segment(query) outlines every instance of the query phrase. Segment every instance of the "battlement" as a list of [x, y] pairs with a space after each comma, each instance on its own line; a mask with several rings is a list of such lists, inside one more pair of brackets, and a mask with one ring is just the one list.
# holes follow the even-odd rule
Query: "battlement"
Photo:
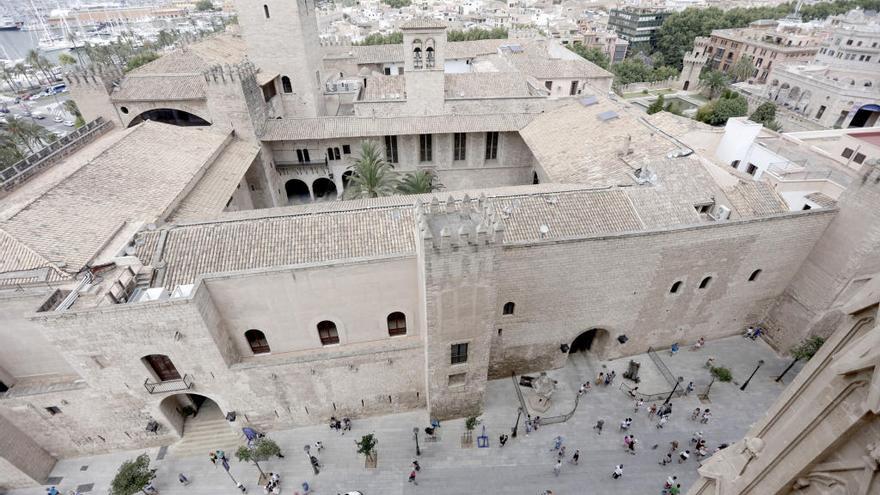
[[333, 36], [335, 37], [321, 38], [319, 41], [320, 46], [325, 47], [343, 46], [344, 47], [352, 46], [352, 41], [351, 37], [345, 36]]
[[210, 84], [223, 84], [255, 78], [258, 70], [249, 60], [246, 59], [238, 64], [217, 64], [203, 71], [202, 74], [206, 82]]
[[111, 86], [123, 78], [124, 74], [120, 69], [114, 66], [92, 65], [92, 66], [68, 72], [63, 77], [66, 83], [70, 86], [99, 86], [109, 91]]
[[443, 203], [435, 197], [428, 203], [417, 202], [416, 207], [416, 224], [418, 231], [426, 245], [430, 245], [435, 251], [471, 246], [480, 246], [502, 243], [505, 226], [491, 202], [483, 194], [477, 199], [473, 199], [466, 195], [458, 202], [452, 195]]

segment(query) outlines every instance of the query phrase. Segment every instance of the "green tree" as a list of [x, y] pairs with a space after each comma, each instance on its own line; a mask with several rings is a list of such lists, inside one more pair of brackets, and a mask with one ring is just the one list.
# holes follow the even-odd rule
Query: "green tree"
[[611, 66], [611, 70], [615, 75], [615, 83], [619, 85], [626, 85], [631, 83], [648, 81], [651, 77], [652, 71], [644, 62], [639, 59], [629, 59], [629, 58]]
[[371, 433], [363, 436], [360, 441], [355, 441], [357, 448], [357, 453], [361, 454], [366, 456], [367, 460], [371, 461], [375, 461], [375, 448], [378, 442], [373, 433]]
[[437, 182], [434, 173], [429, 170], [419, 170], [415, 172], [407, 173], [399, 183], [397, 187], [398, 192], [405, 194], [424, 194], [432, 192], [443, 186]]
[[135, 55], [128, 60], [125, 67], [125, 72], [129, 72], [135, 69], [155, 60], [159, 58], [159, 55], [156, 53], [151, 51], [148, 51]]
[[719, 381], [724, 382], [730, 382], [732, 379], [732, 375], [729, 369], [725, 367], [712, 367], [710, 370], [711, 374], [715, 376]]
[[749, 120], [766, 125], [775, 121], [776, 111], [776, 105], [771, 102], [765, 102], [756, 108], [749, 117]]
[[[31, 80], [30, 75], [31, 77], [31, 71], [24, 63], [20, 62], [14, 65], [14, 71], [23, 76], [27, 82], [29, 89], [35, 86]], [[35, 85], [39, 87], [39, 84]]]
[[585, 59], [604, 69], [608, 69], [609, 65], [609, 59], [600, 49], [587, 47], [581, 44], [575, 44], [573, 45], [567, 45], [568, 49]]
[[73, 100], [65, 100], [62, 105], [65, 111], [75, 117], [75, 127], [78, 128], [85, 124], [84, 119], [75, 101]]
[[64, 66], [73, 65], [77, 64], [77, 60], [72, 56], [66, 53], [61, 53], [58, 57], [58, 63]]
[[255, 465], [262, 476], [266, 476], [259, 463], [278, 456], [281, 452], [280, 447], [273, 440], [264, 437], [256, 440], [249, 446], [242, 446], [237, 450], [235, 454], [239, 461], [251, 462]]
[[364, 40], [358, 43], [353, 43], [353, 45], [358, 46], [390, 44], [403, 44], [402, 32], [396, 31], [385, 35], [378, 33], [373, 33], [364, 38]]
[[25, 59], [28, 64], [42, 73], [46, 80], [47, 84], [54, 80], [54, 77], [51, 73], [51, 65], [45, 57], [37, 50], [30, 50], [27, 54]]
[[698, 109], [695, 119], [714, 126], [720, 126], [725, 124], [729, 118], [743, 116], [747, 115], [748, 109], [748, 104], [745, 98], [741, 95], [735, 92], [729, 90], [725, 90], [719, 99], [710, 102]]
[[198, 0], [195, 4], [195, 10], [199, 12], [214, 11], [214, 6], [211, 0]]
[[651, 76], [651, 81], [664, 81], [678, 76], [680, 72], [679, 70], [673, 67], [669, 66], [658, 66], [653, 69]]
[[6, 169], [25, 157], [19, 148], [14, 138], [8, 133], [4, 131], [0, 131], [0, 170]]
[[715, 98], [729, 84], [726, 75], [721, 72], [713, 70], [709, 70], [707, 71], [703, 71], [700, 75], [701, 84], [708, 92], [709, 98]]
[[504, 28], [499, 28], [485, 29], [476, 27], [466, 30], [451, 30], [447, 32], [447, 41], [469, 41], [489, 39], [508, 39], [508, 31]]
[[411, 0], [382, 0], [382, 2], [392, 8], [401, 8], [406, 7], [411, 5]]
[[7, 132], [20, 147], [26, 148], [31, 155], [38, 149], [53, 141], [53, 135], [43, 127], [27, 119], [20, 118], [11, 120], [7, 124]]
[[647, 114], [654, 114], [659, 112], [663, 110], [665, 102], [662, 93], [647, 109]]
[[683, 114], [680, 103], [676, 101], [672, 101], [667, 104], [664, 110], [675, 115], [682, 116]]
[[348, 168], [352, 172], [347, 189], [344, 194], [346, 199], [371, 198], [392, 195], [396, 189], [396, 181], [393, 170], [384, 160], [377, 144], [372, 141], [364, 141], [361, 146], [360, 157]]
[[747, 55], [743, 55], [734, 65], [731, 71], [734, 78], [734, 82], [744, 81], [751, 77], [754, 73], [756, 68], [752, 56]]
[[18, 85], [13, 77], [14, 73], [13, 69], [11, 69], [0, 63], [0, 76], [9, 87], [10, 91], [18, 91]]
[[796, 346], [795, 346], [790, 350], [792, 357], [798, 360], [809, 360], [814, 356], [825, 342], [825, 338], [814, 336], [806, 339]]
[[110, 495], [133, 495], [138, 492], [148, 493], [143, 489], [155, 478], [155, 470], [149, 468], [149, 456], [146, 454], [142, 454], [132, 460], [125, 461], [120, 467], [110, 486]]

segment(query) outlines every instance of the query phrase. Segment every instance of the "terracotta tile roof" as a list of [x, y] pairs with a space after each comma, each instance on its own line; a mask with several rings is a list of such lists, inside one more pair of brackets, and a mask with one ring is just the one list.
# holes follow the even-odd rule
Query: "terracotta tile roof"
[[0, 286], [58, 281], [71, 277], [61, 271], [56, 265], [32, 250], [0, 228]]
[[246, 53], [245, 41], [239, 36], [227, 33], [222, 33], [199, 42], [188, 45], [162, 56], [158, 59], [132, 71], [129, 75], [134, 76], [164, 74], [200, 74], [205, 70], [218, 64], [227, 65], [233, 65], [244, 60]]
[[398, 100], [405, 100], [405, 77], [401, 75], [379, 75], [366, 78], [367, 80], [359, 101]]
[[837, 205], [837, 201], [821, 192], [815, 192], [804, 196], [809, 200], [815, 203], [824, 208], [832, 208]]
[[448, 26], [445, 22], [437, 19], [426, 17], [417, 17], [403, 23], [399, 26], [401, 30], [414, 29], [444, 29]]
[[204, 77], [200, 75], [151, 75], [149, 76], [132, 76], [124, 78], [117, 89], [111, 95], [112, 100], [120, 102], [129, 101], [180, 100], [206, 99]]
[[536, 89], [528, 83], [527, 77], [522, 74], [515, 72], [472, 72], [474, 73], [445, 74], [445, 88], [446, 98], [477, 98], [500, 97], [525, 97], [538, 95]]
[[790, 211], [782, 198], [773, 190], [772, 186], [764, 182], [750, 181], [742, 181], [733, 188], [725, 192], [733, 207], [739, 214], [741, 218], [752, 218]]

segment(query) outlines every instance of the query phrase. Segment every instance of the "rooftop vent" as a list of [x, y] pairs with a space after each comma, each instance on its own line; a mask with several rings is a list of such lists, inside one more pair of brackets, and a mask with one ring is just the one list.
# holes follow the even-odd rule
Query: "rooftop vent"
[[598, 99], [597, 97], [593, 95], [589, 95], [579, 100], [582, 106], [590, 106], [598, 103]]
[[550, 230], [549, 226], [545, 224], [541, 224], [539, 227], [539, 231], [542, 238], [546, 237], [548, 233], [549, 235]]
[[612, 111], [609, 110], [598, 114], [598, 119], [603, 122], [611, 120], [619, 117], [619, 116], [616, 112]]

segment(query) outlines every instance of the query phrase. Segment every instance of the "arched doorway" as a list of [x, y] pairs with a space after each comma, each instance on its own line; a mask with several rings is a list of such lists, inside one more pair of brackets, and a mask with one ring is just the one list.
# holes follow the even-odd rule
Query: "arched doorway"
[[608, 341], [609, 335], [607, 330], [597, 328], [593, 328], [583, 332], [575, 338], [570, 347], [569, 354], [581, 352], [589, 352], [601, 357], [604, 353]]
[[164, 108], [145, 111], [137, 116], [129, 123], [128, 128], [147, 120], [180, 126], [210, 126], [211, 123], [194, 114], [182, 110]]
[[203, 395], [191, 393], [180, 393], [163, 398], [159, 405], [160, 412], [171, 427], [181, 438], [172, 448], [173, 455], [177, 457], [187, 457], [201, 454], [218, 449], [226, 451], [231, 457], [237, 446], [242, 443], [232, 424], [226, 418], [225, 413], [213, 399]]
[[307, 184], [299, 179], [291, 179], [285, 183], [285, 188], [288, 200], [288, 204], [302, 204], [311, 202], [311, 195]]
[[349, 184], [352, 176], [353, 175], [353, 171], [349, 170], [343, 173], [341, 177], [343, 189], [344, 194], [347, 189]]
[[328, 178], [321, 177], [315, 180], [312, 185], [312, 190], [314, 194], [315, 201], [331, 201], [337, 199], [337, 191], [335, 183]]
[[874, 104], [869, 104], [861, 107], [852, 118], [848, 127], [852, 128], [871, 127], [876, 125], [880, 116], [880, 105]]

